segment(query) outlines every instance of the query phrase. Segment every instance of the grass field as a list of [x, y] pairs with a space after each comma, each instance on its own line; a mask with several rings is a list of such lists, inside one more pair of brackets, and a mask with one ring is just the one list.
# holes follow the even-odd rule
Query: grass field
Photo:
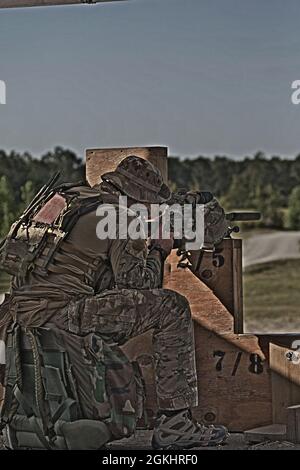
[[244, 274], [245, 328], [247, 332], [300, 332], [300, 260], [285, 260], [252, 266], [247, 269]]

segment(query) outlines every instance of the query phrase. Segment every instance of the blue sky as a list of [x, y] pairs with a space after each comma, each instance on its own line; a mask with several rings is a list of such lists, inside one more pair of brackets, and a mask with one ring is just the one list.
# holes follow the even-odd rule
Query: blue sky
[[296, 106], [291, 103], [291, 83], [300, 77], [300, 34], [299, 30], [300, 0], [131, 0], [127, 2], [89, 6], [56, 7], [0, 11], [0, 80], [5, 80], [7, 85], [7, 105], [0, 105], [0, 148], [32, 152], [36, 156], [58, 144], [68, 147], [83, 155], [85, 148], [146, 145], [168, 145], [171, 154], [186, 156], [224, 154], [239, 156], [250, 154], [259, 149], [269, 154], [292, 156], [300, 152], [300, 105]]

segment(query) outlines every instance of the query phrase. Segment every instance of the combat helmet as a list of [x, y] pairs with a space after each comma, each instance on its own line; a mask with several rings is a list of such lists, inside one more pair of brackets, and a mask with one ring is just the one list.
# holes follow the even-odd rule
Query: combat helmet
[[103, 181], [110, 183], [117, 188], [123, 193], [129, 197], [139, 202], [158, 203], [163, 203], [170, 199], [171, 193], [168, 187], [164, 182], [160, 170], [147, 160], [133, 155], [126, 158], [120, 162], [115, 171], [106, 173], [101, 176]]

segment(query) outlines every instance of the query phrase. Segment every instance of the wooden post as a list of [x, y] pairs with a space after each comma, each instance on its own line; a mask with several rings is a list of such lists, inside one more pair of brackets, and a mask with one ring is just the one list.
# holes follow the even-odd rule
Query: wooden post
[[243, 333], [243, 301], [242, 278], [242, 239], [237, 239], [229, 238], [223, 240], [215, 249], [213, 253], [209, 252], [196, 252], [192, 253], [191, 261], [195, 275], [207, 285], [221, 301], [224, 305], [234, 317], [234, 333]]
[[288, 407], [287, 411], [288, 415], [287, 428], [287, 440], [292, 442], [295, 443], [300, 443], [300, 405], [298, 405], [294, 406]]
[[280, 424], [287, 424], [288, 416], [287, 407], [294, 405], [298, 405], [300, 402], [300, 364], [293, 361], [293, 352], [288, 348], [276, 345], [277, 344], [270, 343], [270, 367], [271, 371], [272, 393], [273, 423]]
[[[266, 355], [268, 360], [268, 375], [270, 378], [269, 400], [272, 408], [272, 416], [269, 421], [269, 425], [247, 430], [245, 434], [247, 440], [253, 442], [267, 440], [287, 440], [296, 443], [300, 443], [300, 374], [299, 353], [288, 348], [295, 341], [299, 342], [299, 334], [265, 334], [258, 337], [259, 343]], [[269, 353], [267, 355], [267, 349], [269, 349]]]
[[233, 295], [233, 305], [234, 325], [234, 329], [235, 333], [244, 333], [243, 307], [243, 286], [242, 275], [243, 277], [242, 268], [242, 239], [232, 239], [232, 273]]

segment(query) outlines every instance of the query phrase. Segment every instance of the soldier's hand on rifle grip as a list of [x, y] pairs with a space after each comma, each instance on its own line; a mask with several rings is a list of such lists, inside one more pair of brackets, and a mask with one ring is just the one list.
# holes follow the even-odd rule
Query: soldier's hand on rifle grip
[[150, 244], [150, 250], [153, 250], [156, 246], [159, 250], [159, 248], [164, 252], [165, 256], [164, 255], [165, 259], [170, 253], [173, 248], [174, 244], [174, 236], [173, 232], [168, 233], [168, 238], [163, 238], [163, 233], [162, 218], [160, 218], [159, 223], [159, 237], [156, 239], [151, 239]]

